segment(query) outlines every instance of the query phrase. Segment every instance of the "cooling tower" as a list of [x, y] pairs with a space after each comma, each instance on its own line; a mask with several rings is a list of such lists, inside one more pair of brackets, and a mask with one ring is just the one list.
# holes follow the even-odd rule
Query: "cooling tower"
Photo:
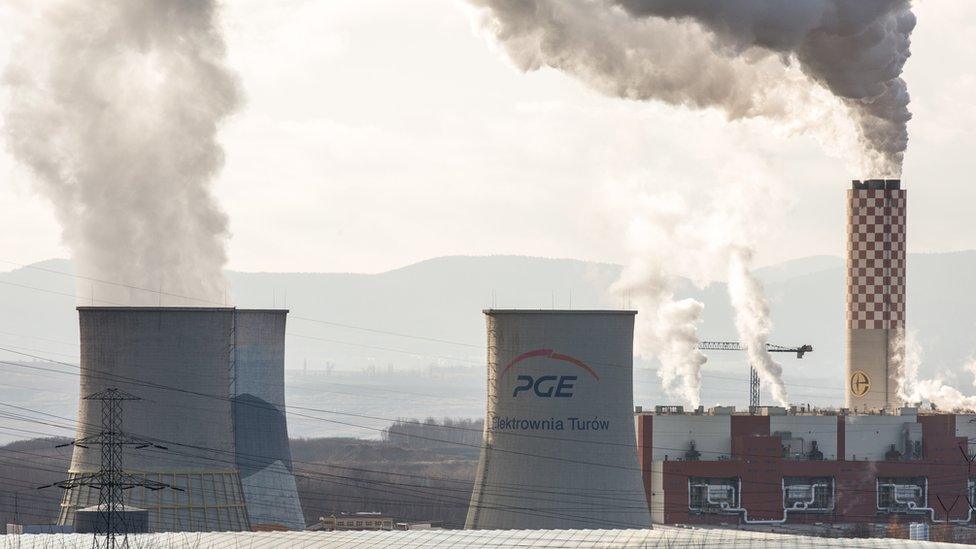
[[902, 189], [899, 180], [854, 181], [848, 193], [847, 306], [846, 407], [858, 410], [876, 410], [901, 406], [897, 391], [895, 365], [892, 360], [894, 347], [905, 327], [906, 232], [906, 191]]
[[[281, 412], [283, 393], [284, 311], [239, 311], [232, 308], [167, 308], [79, 307], [81, 354], [80, 393], [82, 397], [114, 386], [141, 399], [123, 405], [123, 428], [126, 433], [165, 445], [168, 449], [124, 449], [122, 460], [124, 471], [179, 488], [150, 491], [139, 488], [125, 491], [125, 504], [148, 510], [149, 531], [248, 531], [252, 525], [273, 523], [289, 526], [302, 522], [293, 480], [285, 426]], [[75, 510], [98, 504], [98, 489], [83, 487], [65, 491], [58, 523], [73, 525]], [[69, 477], [99, 470], [100, 446], [74, 447]], [[100, 431], [101, 410], [99, 401], [80, 400], [78, 439]], [[282, 474], [270, 481], [268, 474], [280, 470]], [[280, 507], [268, 512], [269, 502]], [[248, 515], [253, 508], [255, 516], [253, 522]]]
[[486, 310], [488, 340], [487, 407], [483, 445], [465, 528], [500, 529], [646, 528], [651, 524], [637, 460], [633, 415], [633, 311], [560, 311]]
[[232, 408], [234, 421], [237, 458], [245, 500], [251, 524], [254, 528], [283, 527], [294, 530], [304, 530], [305, 523], [294, 477], [285, 415], [284, 372], [285, 327], [287, 310], [237, 310], [235, 331], [235, 374], [231, 383]]

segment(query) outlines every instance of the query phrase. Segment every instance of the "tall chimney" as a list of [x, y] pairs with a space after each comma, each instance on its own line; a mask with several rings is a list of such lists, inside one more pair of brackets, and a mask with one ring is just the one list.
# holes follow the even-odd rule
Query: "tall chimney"
[[897, 397], [896, 375], [892, 346], [905, 326], [906, 232], [906, 191], [902, 189], [900, 180], [854, 180], [848, 194], [847, 301], [846, 407], [861, 411], [891, 408], [902, 405]]

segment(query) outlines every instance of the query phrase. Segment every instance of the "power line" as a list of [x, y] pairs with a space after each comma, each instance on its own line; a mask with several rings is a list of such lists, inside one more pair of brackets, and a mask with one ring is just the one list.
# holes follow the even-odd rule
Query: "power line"
[[[396, 418], [299, 406], [284, 406], [287, 414], [315, 420], [354, 426], [370, 430], [383, 432], [382, 429], [343, 422], [297, 412], [293, 410], [339, 415], [390, 422], [401, 421]], [[125, 376], [110, 374], [99, 374], [89, 373], [88, 375], [111, 382], [123, 382], [160, 389], [173, 391], [217, 400], [230, 401], [228, 397], [197, 392], [156, 383], [152, 383]], [[548, 436], [529, 433], [495, 433], [499, 435], [535, 438], [557, 441], [586, 442], [578, 439]], [[25, 353], [18, 353], [47, 362], [64, 365], [77, 369], [77, 366], [36, 355], [32, 355]], [[23, 367], [34, 368], [73, 375], [81, 375], [77, 373], [55, 370], [0, 361], [0, 364], [10, 364]], [[455, 426], [442, 426], [442, 428], [456, 430], [475, 431], [479, 430]], [[601, 445], [623, 445], [610, 442], [592, 442]], [[450, 442], [436, 439], [430, 439], [439, 442]], [[824, 433], [836, 433], [836, 429]], [[418, 421], [405, 423], [422, 424]], [[468, 445], [477, 448], [481, 447], [477, 445]], [[257, 404], [247, 404], [251, 406], [260, 406]], [[685, 449], [672, 449], [682, 451]]]
[[[514, 495], [510, 497], [512, 497], [525, 498], [524, 494], [520, 494], [518, 495]], [[359, 483], [363, 482], [363, 479], [351, 479], [355, 482], [359, 482]], [[397, 483], [398, 486], [402, 485], [402, 483]], [[683, 475], [679, 475], [683, 477], [685, 476]], [[943, 493], [942, 495], [948, 495]], [[624, 507], [619, 507], [622, 508]]]
[[[123, 471], [122, 460], [122, 449], [128, 447], [139, 449], [152, 447], [165, 450], [166, 448], [149, 441], [131, 437], [122, 431], [122, 406], [124, 402], [139, 400], [139, 398], [114, 388], [86, 396], [84, 400], [96, 400], [102, 403], [102, 430], [97, 434], [77, 439], [63, 445], [80, 447], [99, 446], [101, 450], [101, 461], [99, 471], [87, 474], [83, 473], [41, 488], [56, 486], [64, 490], [74, 490], [85, 487], [99, 489], [98, 510], [99, 522], [94, 529], [94, 546], [115, 549], [117, 545], [128, 548], [128, 531], [132, 525], [126, 517], [123, 491], [138, 487], [154, 491], [168, 488], [183, 491], [167, 484], [146, 479], [141, 479]], [[100, 532], [105, 534], [104, 541], [99, 538]]]
[[[461, 442], [422, 436], [423, 435], [406, 434], [406, 436], [427, 440], [450, 444], [461, 445], [480, 448], [480, 445], [469, 444]], [[193, 446], [171, 442], [170, 444], [183, 447], [207, 450], [216, 450], [208, 447]], [[781, 455], [772, 455], [768, 456], [760, 455], [752, 455], [753, 458], [761, 458], [782, 459]], [[921, 464], [930, 463], [934, 465], [947, 465], [942, 462], [927, 462], [923, 460], [913, 460], [914, 463]], [[522, 454], [531, 457], [538, 457], [546, 459], [551, 458], [549, 456], [527, 453]], [[653, 446], [649, 447], [654, 449], [675, 450], [680, 451], [683, 449]], [[592, 463], [579, 460], [566, 460], [575, 463], [592, 465]], [[541, 438], [550, 438], [537, 435], [525, 434], [522, 436], [527, 436]], [[580, 442], [575, 439], [561, 439], [572, 442]], [[336, 420], [330, 420], [323, 418], [318, 418], [324, 421], [332, 422]], [[959, 463], [958, 466], [965, 466], [968, 464]], [[635, 446], [626, 445], [630, 448]], [[226, 453], [219, 450], [216, 452]], [[767, 483], [773, 485], [778, 483]], [[715, 453], [723, 453], [721, 452], [712, 452]], [[499, 449], [497, 451], [505, 451]], [[644, 448], [649, 448], [645, 445]]]
[[[328, 411], [324, 411], [327, 413], [340, 413], [342, 412]], [[403, 335], [401, 334], [394, 334], [397, 335]], [[399, 351], [397, 352], [401, 352], [403, 351]], [[406, 337], [408, 336], [403, 336]]]
[[[327, 325], [374, 333], [461, 346], [483, 350], [487, 350], [485, 346], [433, 337], [390, 331], [338, 322], [295, 315], [290, 315], [291, 318]], [[30, 265], [26, 265], [6, 260], [0, 261], [26, 268], [32, 268], [65, 276], [74, 277], [137, 290], [174, 297], [208, 303], [223, 307], [223, 303], [195, 297], [161, 291], [157, 289], [141, 287], [130, 284], [83, 276]], [[404, 353], [419, 356], [431, 356], [438, 358], [483, 364], [481, 361], [472, 361], [458, 357], [435, 355], [424, 353], [372, 346], [354, 343], [289, 333], [288, 335], [310, 339], [317, 339], [327, 342], [355, 346], [391, 352]], [[15, 286], [42, 291], [49, 291], [44, 289], [13, 283], [8, 283]], [[82, 300], [82, 296], [60, 292], [52, 292]], [[126, 306], [124, 304], [102, 300], [95, 300], [109, 305]], [[715, 376], [709, 376], [718, 379], [740, 381], [739, 378]], [[803, 387], [818, 388], [836, 390], [836, 387], [818, 387], [803, 383]], [[605, 366], [622, 367], [615, 364], [600, 364]]]

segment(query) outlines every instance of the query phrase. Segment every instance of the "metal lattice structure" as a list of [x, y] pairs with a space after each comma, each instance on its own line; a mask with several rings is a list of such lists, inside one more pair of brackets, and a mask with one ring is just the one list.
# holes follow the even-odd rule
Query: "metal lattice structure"
[[[83, 447], [99, 446], [101, 457], [100, 471], [81, 475], [41, 488], [56, 486], [64, 490], [76, 489], [84, 486], [99, 490], [98, 506], [99, 524], [104, 530], [104, 538], [95, 533], [94, 546], [114, 549], [118, 546], [128, 547], [128, 528], [121, 512], [125, 509], [123, 491], [139, 487], [154, 491], [170, 488], [181, 490], [163, 483], [133, 476], [122, 470], [122, 451], [125, 446], [139, 449], [153, 447], [163, 450], [167, 449], [150, 441], [129, 436], [122, 429], [122, 406], [125, 401], [142, 400], [137, 397], [114, 388], [109, 389], [86, 396], [86, 400], [101, 401], [101, 431], [94, 435], [78, 439], [58, 447], [75, 446]], [[117, 536], [122, 536], [120, 544]]]
[[[133, 471], [129, 473], [135, 477], [166, 483], [175, 490], [151, 490], [137, 488], [125, 491], [126, 505], [147, 510], [149, 532], [160, 532], [239, 531], [248, 528], [248, 518], [237, 470], [228, 468], [223, 470], [158, 472]], [[72, 524], [77, 524], [76, 515], [78, 511], [97, 504], [99, 496], [98, 490], [84, 486], [66, 491], [61, 510], [61, 517], [71, 515]], [[70, 477], [89, 473], [71, 472]]]
[[[704, 341], [699, 343], [698, 349], [703, 350], [745, 351], [748, 348], [739, 342], [715, 341]], [[812, 345], [803, 345], [795, 347], [791, 347], [767, 343], [766, 346], [767, 351], [773, 353], [792, 353], [796, 354], [798, 359], [802, 359], [805, 353], [814, 351]]]
[[[754, 411], [760, 406], [761, 392], [760, 378], [755, 367], [750, 365], [749, 405], [750, 411]], [[717, 341], [704, 341], [699, 343], [698, 348], [700, 350], [743, 351], [747, 350], [746, 346], [739, 342]], [[789, 347], [767, 343], [766, 348], [767, 352], [774, 353], [795, 353], [798, 359], [802, 359], [805, 353], [814, 351], [812, 345], [803, 345], [795, 347]]]
[[758, 373], [754, 366], [750, 366], [750, 382], [749, 403], [750, 411], [753, 411], [760, 406], [761, 400], [761, 385]]

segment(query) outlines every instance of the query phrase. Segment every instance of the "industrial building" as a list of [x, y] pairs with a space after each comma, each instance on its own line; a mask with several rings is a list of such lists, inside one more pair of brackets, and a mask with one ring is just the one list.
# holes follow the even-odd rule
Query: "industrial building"
[[916, 408], [904, 408], [900, 414], [840, 414], [835, 410], [763, 408], [759, 414], [737, 413], [725, 406], [686, 414], [680, 407], [658, 407], [655, 411], [636, 414], [640, 460], [648, 502], [654, 524], [731, 524], [736, 525], [946, 522], [969, 523], [974, 516], [969, 502], [976, 504], [976, 471], [971, 470], [969, 457], [976, 451], [976, 414], [920, 414]]
[[[304, 523], [294, 482], [283, 410], [284, 311], [248, 311], [231, 308], [79, 307], [81, 353], [80, 392], [82, 397], [114, 387], [141, 399], [126, 403], [123, 424], [124, 433], [166, 447], [124, 448], [121, 458], [125, 472], [176, 488], [152, 491], [141, 487], [125, 491], [125, 505], [148, 511], [148, 531], [242, 531], [258, 526], [304, 527]], [[58, 524], [75, 525], [75, 511], [99, 504], [98, 487], [82, 486], [65, 490]], [[99, 446], [75, 445], [68, 478], [98, 471], [101, 466]], [[78, 440], [98, 431], [102, 412], [96, 401], [80, 399]]]
[[641, 528], [651, 525], [638, 467], [633, 424], [633, 311], [485, 310], [488, 337], [487, 408], [483, 446], [465, 526], [470, 529]]
[[681, 406], [657, 406], [653, 412], [637, 411], [636, 424], [641, 467], [647, 500], [654, 524], [773, 525], [873, 525], [910, 524], [971, 525], [976, 504], [976, 473], [972, 466], [976, 452], [976, 415], [927, 412], [904, 406], [897, 394], [897, 363], [906, 316], [906, 193], [899, 180], [854, 181], [848, 193], [846, 409], [829, 409], [761, 407], [742, 414], [727, 406], [686, 412]]
[[363, 530], [383, 530], [390, 531], [394, 529], [394, 518], [378, 512], [358, 512], [354, 513], [341, 513], [320, 517], [318, 522], [309, 526], [307, 529], [311, 531], [332, 531]]

